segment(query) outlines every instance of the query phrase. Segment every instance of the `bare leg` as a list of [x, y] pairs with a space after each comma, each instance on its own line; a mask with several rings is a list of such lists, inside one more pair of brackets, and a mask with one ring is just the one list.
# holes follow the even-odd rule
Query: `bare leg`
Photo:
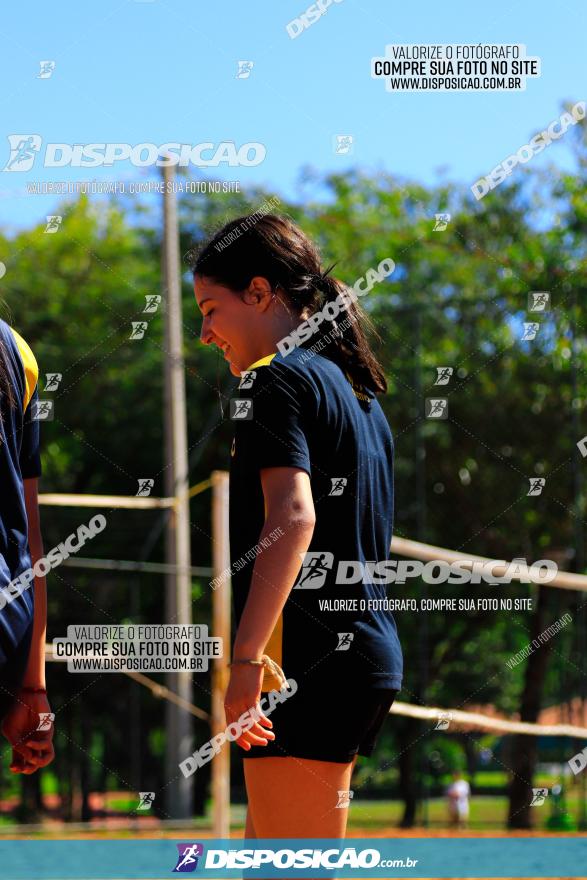
[[247, 807], [246, 819], [245, 830], [245, 839], [254, 839], [257, 837], [252, 820], [251, 811], [250, 807]]
[[339, 763], [293, 758], [261, 758], [244, 760], [245, 779], [251, 818], [257, 838], [345, 838], [348, 809], [337, 808], [339, 790], [348, 791], [354, 762]]

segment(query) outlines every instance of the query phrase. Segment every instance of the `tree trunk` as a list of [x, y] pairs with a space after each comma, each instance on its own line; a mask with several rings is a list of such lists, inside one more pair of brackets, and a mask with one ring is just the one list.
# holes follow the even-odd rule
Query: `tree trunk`
[[416, 776], [415, 761], [418, 737], [421, 723], [416, 719], [407, 718], [398, 728], [399, 755], [398, 759], [400, 796], [404, 803], [404, 811], [399, 827], [406, 828], [414, 827], [418, 800], [418, 785]]
[[90, 736], [88, 714], [84, 710], [80, 714], [80, 727], [82, 752], [80, 757], [81, 765], [81, 818], [82, 822], [89, 822], [92, 817], [92, 813], [89, 800], [91, 784], [90, 783], [90, 758], [89, 754], [90, 744]]
[[477, 754], [475, 734], [464, 734], [460, 739], [465, 755], [467, 768], [467, 772], [471, 786], [474, 786], [474, 778], [477, 765]]
[[[541, 586], [538, 590], [536, 610], [531, 620], [529, 640], [534, 646], [534, 653], [530, 654], [526, 662], [525, 678], [520, 711], [521, 721], [536, 724], [541, 707], [543, 690], [552, 643], [557, 636], [553, 636], [543, 644], [538, 641], [538, 636], [556, 619], [553, 613], [559, 603], [548, 596], [548, 588]], [[537, 757], [537, 737], [518, 734], [513, 737], [512, 750], [512, 776], [509, 793], [509, 804], [508, 827], [512, 829], [532, 829], [532, 815], [530, 806], [532, 799], [532, 785]]]
[[40, 821], [41, 817], [41, 812], [39, 808], [40, 801], [41, 803], [39, 778], [38, 772], [30, 775], [26, 774], [21, 774], [21, 800], [16, 812], [16, 816], [19, 823], [36, 823]]

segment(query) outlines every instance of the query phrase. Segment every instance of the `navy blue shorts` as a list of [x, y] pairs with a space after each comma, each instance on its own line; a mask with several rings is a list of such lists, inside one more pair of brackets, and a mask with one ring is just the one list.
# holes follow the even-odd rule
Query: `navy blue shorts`
[[15, 649], [11, 653], [4, 663], [0, 664], [0, 722], [12, 704], [22, 683], [29, 657], [33, 630], [33, 621], [30, 625]]
[[351, 762], [356, 754], [367, 757], [372, 755], [378, 736], [399, 690], [387, 688], [372, 688], [367, 685], [362, 688], [355, 687], [349, 688], [338, 687], [319, 690], [313, 688], [304, 694], [303, 686], [289, 698], [276, 705], [268, 717], [272, 722], [275, 739], [264, 746], [252, 746], [249, 751], [242, 750], [243, 759], [270, 757], [293, 757], [341, 763]]

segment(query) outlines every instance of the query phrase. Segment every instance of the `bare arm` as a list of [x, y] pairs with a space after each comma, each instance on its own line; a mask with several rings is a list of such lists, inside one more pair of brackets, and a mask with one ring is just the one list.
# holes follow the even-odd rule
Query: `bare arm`
[[[33, 634], [28, 663], [23, 682], [24, 687], [46, 687], [45, 672], [45, 649], [47, 614], [47, 604], [46, 581], [45, 577], [34, 577], [34, 617]], [[29, 546], [33, 566], [44, 554], [40, 527], [40, 522], [38, 502], [38, 478], [29, 478], [24, 480], [25, 501], [28, 523]]]
[[[254, 566], [250, 590], [237, 632], [234, 647], [234, 659], [260, 659], [292, 588], [301, 565], [301, 554], [306, 552], [310, 544], [315, 524], [315, 516], [309, 476], [303, 469], [288, 467], [261, 469], [261, 480], [266, 508], [266, 517], [259, 541], [279, 527], [284, 533], [258, 555]], [[236, 722], [242, 714], [259, 703], [263, 678], [262, 667], [243, 664], [232, 667], [230, 680], [225, 698], [225, 710], [228, 723]], [[264, 745], [275, 736], [271, 730], [272, 723], [260, 709], [260, 719], [235, 740], [243, 749], [248, 750], [254, 745]]]
[[258, 659], [263, 652], [292, 588], [301, 565], [301, 555], [306, 552], [310, 544], [315, 524], [315, 514], [309, 476], [304, 470], [288, 467], [262, 469], [261, 480], [267, 510], [266, 519], [259, 540], [267, 536], [275, 529], [280, 528], [285, 534], [279, 537], [260, 553], [255, 562], [249, 594], [236, 636], [234, 648], [234, 658]]
[[[1, 731], [12, 746], [12, 760], [9, 769], [14, 773], [22, 773], [28, 775], [49, 764], [54, 758], [53, 738], [54, 730], [50, 707], [46, 693], [35, 693], [19, 690], [15, 699], [2, 720]], [[33, 632], [28, 661], [22, 684], [22, 688], [45, 688], [45, 647], [47, 612], [46, 582], [44, 577], [34, 577], [34, 607]], [[25, 503], [28, 522], [29, 544], [33, 566], [43, 555], [43, 548], [40, 530], [38, 503], [38, 478], [24, 478]], [[42, 712], [44, 717], [43, 726], [39, 727]]]

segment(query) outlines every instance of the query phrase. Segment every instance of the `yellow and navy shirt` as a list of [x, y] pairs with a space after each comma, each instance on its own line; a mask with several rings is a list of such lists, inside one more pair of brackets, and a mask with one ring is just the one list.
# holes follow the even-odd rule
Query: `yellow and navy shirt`
[[[285, 676], [311, 688], [326, 687], [333, 678], [371, 688], [401, 688], [402, 654], [393, 615], [382, 608], [387, 594], [385, 584], [371, 582], [366, 564], [389, 560], [394, 514], [394, 443], [389, 424], [373, 392], [357, 387], [335, 362], [298, 346], [285, 357], [276, 352], [252, 364], [242, 378], [230, 412], [235, 426], [230, 465], [230, 549], [235, 620], [238, 627], [248, 596], [255, 560], [263, 548], [259, 541], [267, 514], [259, 471], [271, 467], [303, 468], [310, 477], [316, 520], [312, 540], [282, 612], [264, 651], [282, 666]], [[262, 688], [269, 691], [277, 683], [266, 670]], [[280, 540], [279, 532], [270, 542]]]
[[[17, 332], [0, 319], [0, 335], [8, 379], [12, 387], [15, 405], [11, 407], [5, 395], [0, 395], [1, 418], [0, 431], [0, 588], [4, 588], [31, 566], [28, 542], [28, 528], [23, 479], [41, 476], [41, 466], [39, 450], [39, 421], [33, 418], [34, 408], [38, 399], [38, 366], [31, 349]], [[34, 590], [30, 588], [0, 608], [0, 662], [5, 661], [15, 649], [32, 621], [34, 609]]]

